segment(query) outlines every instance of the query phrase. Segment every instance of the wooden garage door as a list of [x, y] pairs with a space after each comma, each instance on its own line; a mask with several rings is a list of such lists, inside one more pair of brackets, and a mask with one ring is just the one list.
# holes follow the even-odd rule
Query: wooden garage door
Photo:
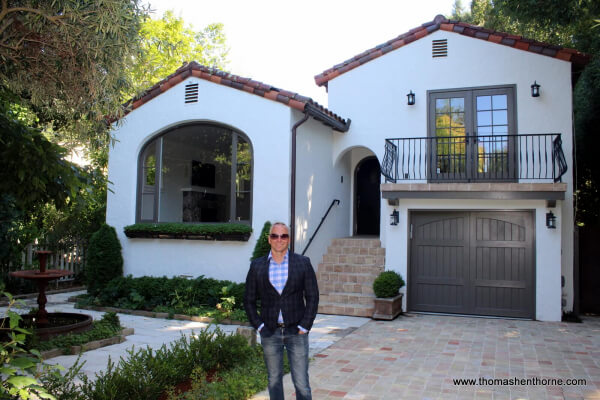
[[534, 318], [534, 263], [533, 259], [534, 241], [533, 236], [534, 230], [532, 212], [411, 212], [410, 269], [408, 279], [409, 310], [420, 311], [513, 317]]

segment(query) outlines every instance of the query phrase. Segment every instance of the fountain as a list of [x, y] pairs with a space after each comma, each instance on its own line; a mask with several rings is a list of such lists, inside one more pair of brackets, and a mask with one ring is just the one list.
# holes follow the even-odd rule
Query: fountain
[[92, 328], [92, 317], [86, 314], [72, 313], [48, 313], [45, 307], [47, 302], [46, 289], [49, 281], [55, 280], [73, 274], [69, 271], [54, 269], [46, 269], [47, 256], [53, 253], [50, 251], [37, 251], [39, 262], [39, 270], [25, 270], [10, 272], [11, 277], [12, 276], [37, 282], [38, 292], [38, 299], [37, 297], [38, 310], [35, 315], [22, 315], [23, 320], [32, 324], [37, 335], [42, 339], [48, 339], [54, 336], [72, 332], [83, 332]]

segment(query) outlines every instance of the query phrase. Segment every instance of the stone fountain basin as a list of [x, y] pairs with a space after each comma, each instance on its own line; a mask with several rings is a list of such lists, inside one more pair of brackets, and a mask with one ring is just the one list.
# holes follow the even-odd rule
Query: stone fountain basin
[[[54, 337], [70, 333], [81, 333], [90, 330], [92, 326], [93, 319], [91, 315], [75, 313], [66, 313], [59, 312], [55, 313], [47, 313], [49, 324], [45, 327], [35, 327], [34, 331], [41, 340], [48, 340]], [[36, 315], [26, 314], [21, 316], [23, 320], [23, 326], [31, 326], [36, 324], [33, 321]], [[8, 321], [2, 321], [3, 326], [8, 326]], [[5, 331], [8, 329], [2, 329]]]
[[69, 275], [73, 275], [73, 272], [69, 271], [54, 269], [49, 269], [42, 272], [38, 270], [26, 270], [16, 271], [10, 272], [10, 275], [16, 277], [31, 280], [53, 280], [64, 277]]

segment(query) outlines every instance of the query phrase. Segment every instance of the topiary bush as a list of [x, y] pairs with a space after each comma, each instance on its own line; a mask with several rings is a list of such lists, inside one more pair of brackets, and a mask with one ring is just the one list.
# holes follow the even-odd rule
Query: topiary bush
[[398, 295], [399, 289], [405, 285], [405, 283], [401, 275], [394, 271], [384, 271], [376, 278], [373, 284], [373, 289], [376, 297], [381, 298], [385, 298], [394, 297]]
[[266, 221], [258, 238], [250, 261], [260, 257], [268, 255], [271, 248], [268, 242], [269, 231], [270, 231], [272, 225], [270, 221]]
[[86, 282], [89, 293], [95, 295], [99, 293], [108, 282], [115, 278], [122, 276], [123, 272], [123, 260], [121, 252], [122, 248], [115, 229], [107, 224], [103, 224], [101, 228], [91, 236], [88, 248], [86, 271]]

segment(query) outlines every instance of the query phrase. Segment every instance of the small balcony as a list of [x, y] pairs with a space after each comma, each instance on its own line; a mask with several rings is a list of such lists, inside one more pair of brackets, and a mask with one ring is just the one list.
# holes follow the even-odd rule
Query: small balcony
[[495, 135], [404, 138], [386, 139], [384, 156], [381, 169], [387, 183], [409, 183], [409, 181], [421, 181], [418, 183], [446, 183], [455, 182], [478, 183], [491, 182], [514, 183], [530, 183], [534, 182], [555, 183], [560, 182], [568, 168], [562, 148], [561, 133], [545, 134]]

